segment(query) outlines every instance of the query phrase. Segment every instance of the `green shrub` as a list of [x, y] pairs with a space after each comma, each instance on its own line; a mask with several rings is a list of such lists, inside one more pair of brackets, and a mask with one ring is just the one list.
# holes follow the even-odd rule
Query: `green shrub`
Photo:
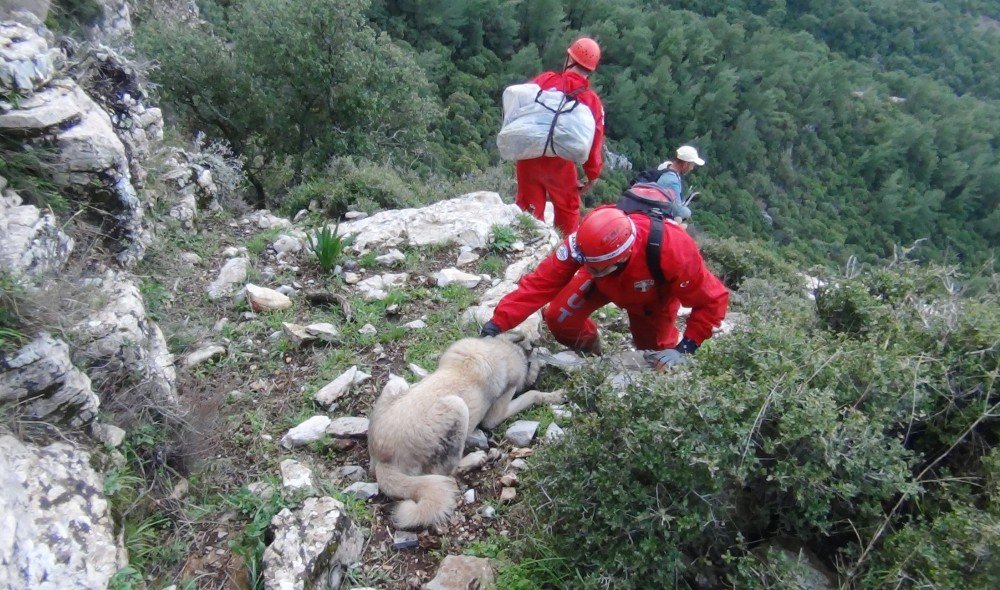
[[764, 278], [797, 288], [804, 288], [804, 280], [784, 255], [780, 255], [768, 245], [757, 241], [734, 238], [704, 238], [698, 239], [702, 254], [712, 271], [731, 289], [739, 289], [744, 280], [751, 277]]
[[[793, 587], [804, 571], [802, 563], [782, 552], [760, 550], [761, 545], [789, 540], [826, 560], [821, 565], [848, 588], [906, 588], [914, 570], [930, 568], [923, 578], [946, 587], [990, 587], [996, 572], [996, 500], [996, 456], [985, 456], [1000, 433], [1000, 403], [996, 385], [1000, 339], [996, 293], [965, 301], [931, 285], [948, 272], [899, 265], [841, 281], [838, 290], [864, 302], [846, 334], [818, 315], [803, 295], [784, 295], [769, 281], [746, 279], [741, 293], [749, 319], [746, 328], [706, 343], [689, 371], [669, 377], [649, 373], [621, 398], [601, 383], [605, 372], [582, 373], [570, 399], [590, 411], [577, 417], [563, 442], [545, 448], [525, 477], [526, 503], [533, 507], [532, 530], [522, 534], [542, 536], [542, 544], [555, 550], [561, 577], [582, 588]], [[893, 293], [871, 288], [903, 285]], [[525, 559], [543, 557], [528, 551]]]
[[53, 0], [47, 20], [46, 25], [53, 30], [74, 34], [80, 33], [84, 28], [94, 26], [103, 15], [101, 4], [95, 0]]
[[421, 204], [423, 193], [420, 180], [389, 165], [375, 163], [367, 160], [343, 157], [333, 159], [325, 171], [320, 175], [293, 188], [280, 206], [280, 210], [289, 216], [309, 206], [310, 202], [316, 201], [321, 211], [333, 218], [338, 218], [351, 209], [372, 212], [382, 209], [392, 209]]

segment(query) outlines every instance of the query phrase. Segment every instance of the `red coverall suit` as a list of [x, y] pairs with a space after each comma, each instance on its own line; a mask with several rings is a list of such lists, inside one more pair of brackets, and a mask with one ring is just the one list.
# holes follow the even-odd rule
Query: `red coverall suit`
[[623, 268], [607, 276], [595, 279], [573, 256], [571, 244], [576, 235], [566, 237], [560, 246], [519, 282], [518, 288], [500, 301], [491, 320], [503, 331], [514, 328], [548, 302], [543, 318], [557, 341], [569, 347], [586, 351], [592, 350], [598, 341], [598, 327], [588, 316], [610, 302], [627, 311], [634, 347], [639, 350], [663, 350], [678, 345], [679, 335], [675, 324], [679, 303], [692, 308], [684, 336], [699, 344], [710, 337], [714, 326], [719, 326], [726, 313], [729, 293], [724, 284], [707, 269], [695, 242], [682, 228], [671, 222], [664, 222], [660, 267], [667, 282], [658, 286], [649, 272], [646, 253], [651, 221], [645, 214], [631, 214], [637, 233], [630, 257]]
[[[554, 225], [565, 235], [572, 233], [578, 225], [581, 200], [578, 185], [576, 164], [572, 161], [556, 157], [546, 156], [516, 162], [516, 175], [517, 183], [516, 204], [523, 210], [531, 213], [538, 219], [543, 219], [547, 193], [554, 206]], [[567, 71], [557, 73], [549, 71], [538, 75], [532, 81], [540, 86], [542, 90], [556, 89], [568, 93], [582, 89], [575, 98], [592, 110], [596, 124], [593, 143], [587, 161], [582, 165], [589, 181], [599, 178], [603, 166], [604, 110], [601, 101], [595, 92], [589, 89], [589, 80], [575, 72]]]

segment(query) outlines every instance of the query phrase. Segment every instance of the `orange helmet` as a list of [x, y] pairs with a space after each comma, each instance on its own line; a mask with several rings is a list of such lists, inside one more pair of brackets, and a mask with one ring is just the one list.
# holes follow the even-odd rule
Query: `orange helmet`
[[597, 67], [601, 53], [600, 47], [594, 39], [587, 37], [581, 37], [573, 42], [569, 47], [567, 51], [568, 56], [577, 64], [590, 71], [594, 71]]
[[636, 238], [636, 228], [625, 212], [614, 207], [602, 207], [591, 212], [584, 217], [574, 236], [573, 246], [578, 258], [584, 263], [597, 264], [614, 264], [625, 260], [629, 255]]

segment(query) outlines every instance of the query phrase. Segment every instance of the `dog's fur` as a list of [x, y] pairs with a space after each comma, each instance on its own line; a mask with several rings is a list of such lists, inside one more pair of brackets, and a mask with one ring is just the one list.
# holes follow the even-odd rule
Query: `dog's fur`
[[493, 428], [515, 413], [539, 403], [558, 403], [561, 399], [561, 391], [551, 392], [528, 391], [515, 399], [514, 395], [537, 378], [538, 366], [530, 364], [524, 352], [515, 342], [521, 335], [510, 333], [492, 338], [468, 338], [457, 341], [443, 353], [436, 371], [406, 390], [390, 382], [375, 403], [370, 416], [368, 443], [371, 465], [382, 493], [401, 500], [392, 517], [397, 528], [410, 529], [441, 524], [447, 521], [455, 507], [458, 491], [457, 482], [452, 476], [461, 459], [467, 437], [480, 423], [489, 428]]

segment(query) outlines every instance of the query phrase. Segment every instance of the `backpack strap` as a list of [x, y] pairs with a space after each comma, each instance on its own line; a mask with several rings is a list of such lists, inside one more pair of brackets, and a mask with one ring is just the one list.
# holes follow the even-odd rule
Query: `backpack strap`
[[660, 258], [663, 239], [663, 226], [664, 222], [660, 217], [649, 215], [651, 221], [649, 237], [646, 248], [646, 259], [649, 270], [655, 282], [659, 285], [667, 283], [660, 266]]
[[[563, 93], [563, 97], [558, 107], [554, 112], [553, 118], [549, 128], [545, 144], [543, 148], [543, 155], [548, 153], [550, 149], [554, 156], [558, 156], [554, 143], [554, 134], [559, 115], [563, 113], [573, 111], [580, 103], [577, 98], [581, 92], [585, 90], [585, 87], [580, 87], [570, 92], [559, 91]], [[541, 89], [536, 96], [536, 102], [542, 104], [539, 99], [545, 90]], [[563, 110], [564, 106], [571, 102], [573, 103], [570, 108]]]

